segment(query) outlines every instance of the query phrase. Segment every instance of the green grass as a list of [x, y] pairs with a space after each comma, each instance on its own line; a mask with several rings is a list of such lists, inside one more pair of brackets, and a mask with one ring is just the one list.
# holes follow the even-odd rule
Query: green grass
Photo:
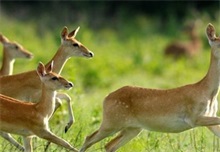
[[[205, 75], [209, 66], [210, 50], [204, 32], [206, 26], [208, 22], [212, 22], [217, 28], [219, 34], [220, 28], [217, 21], [208, 19], [205, 17], [200, 19], [203, 21], [199, 30], [204, 45], [202, 53], [200, 55], [190, 59], [185, 58], [178, 60], [174, 60], [163, 56], [163, 49], [169, 42], [176, 38], [182, 40], [185, 36], [173, 34], [173, 38], [171, 32], [178, 32], [179, 27], [174, 24], [172, 29], [158, 29], [157, 21], [141, 16], [137, 16], [132, 23], [126, 23], [128, 24], [125, 28], [119, 22], [116, 27], [106, 26], [96, 30], [92, 29], [86, 24], [80, 23], [81, 28], [76, 38], [89, 48], [95, 55], [94, 59], [76, 58], [71, 58], [67, 63], [62, 73], [64, 77], [70, 80], [75, 84], [75, 88], [67, 92], [72, 98], [72, 105], [76, 121], [66, 135], [64, 132], [64, 128], [68, 120], [66, 104], [64, 103], [51, 119], [50, 124], [50, 128], [54, 133], [68, 141], [78, 149], [82, 146], [85, 137], [90, 134], [98, 128], [102, 119], [102, 101], [107, 94], [124, 85], [133, 85], [151, 88], [161, 88], [163, 89], [172, 88], [198, 81]], [[169, 134], [144, 131], [130, 142], [117, 151], [121, 152], [216, 152], [220, 150], [220, 140], [205, 128], [195, 128], [195, 129], [176, 134]], [[14, 73], [36, 69], [37, 64], [40, 60], [45, 63], [51, 59], [60, 45], [60, 40], [59, 35], [62, 27], [56, 27], [53, 31], [44, 27], [40, 32], [33, 21], [21, 22], [12, 18], [9, 21], [5, 15], [1, 14], [1, 21], [0, 32], [4, 34], [10, 39], [17, 41], [32, 52], [36, 56], [30, 61], [20, 59], [16, 61]], [[103, 147], [113, 137], [109, 137], [98, 143], [89, 149], [88, 152], [104, 151]], [[34, 138], [34, 150], [38, 152], [42, 152], [47, 142], [39, 138]], [[0, 138], [0, 152], [15, 151], [17, 150], [6, 141]], [[49, 152], [68, 151], [54, 144], [50, 144]], [[71, 30], [75, 28], [79, 25], [77, 23], [66, 26]], [[15, 136], [21, 143], [22, 141], [19, 136]], [[0, 60], [3, 54], [0, 53]], [[3, 46], [0, 46], [1, 51]]]

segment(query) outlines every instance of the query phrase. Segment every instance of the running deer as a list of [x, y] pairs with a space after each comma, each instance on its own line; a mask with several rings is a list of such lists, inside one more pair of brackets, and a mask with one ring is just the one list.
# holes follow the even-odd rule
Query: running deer
[[2, 60], [3, 58], [2, 65], [2, 66], [0, 70], [0, 76], [9, 75], [11, 75], [13, 73], [13, 69], [14, 63], [16, 58], [26, 58], [31, 59], [33, 57], [32, 53], [31, 53], [22, 46], [16, 42], [9, 41], [4, 35], [0, 34], [0, 41], [3, 45], [3, 55]]
[[[31, 70], [33, 71], [30, 71], [14, 75], [0, 77], [0, 87], [1, 85], [0, 92], [1, 94], [25, 101], [30, 101], [34, 102], [38, 101], [41, 93], [41, 82], [36, 70]], [[58, 50], [54, 56], [45, 66], [47, 67], [52, 63], [50, 62], [54, 61], [54, 64], [53, 71], [59, 74], [60, 74], [65, 64], [68, 60], [69, 59], [74, 56], [80, 56], [90, 58], [94, 56], [92, 52], [88, 49], [81, 43], [77, 40], [75, 38], [79, 30], [79, 27], [71, 32], [68, 32], [68, 28], [64, 27], [61, 33], [61, 45]], [[57, 96], [56, 101], [61, 101], [58, 99], [64, 99], [67, 101], [68, 107], [69, 117], [69, 121], [66, 126], [65, 128], [65, 132], [70, 128], [74, 121], [74, 118], [70, 101], [70, 97], [66, 94], [57, 93], [56, 98]], [[19, 149], [23, 149], [18, 143], [16, 144], [14, 139], [8, 134], [0, 131], [0, 135], [10, 142], [15, 146], [19, 148]]]
[[197, 29], [198, 25], [198, 21], [196, 22], [195, 20], [195, 22], [188, 25], [184, 28], [184, 32], [189, 36], [190, 40], [189, 42], [181, 42], [177, 41], [170, 44], [165, 48], [165, 55], [172, 56], [175, 58], [178, 58], [183, 56], [190, 57], [197, 55], [200, 51], [201, 47], [201, 41], [198, 34]]
[[32, 146], [31, 141], [34, 135], [47, 140], [73, 151], [78, 151], [74, 148], [66, 141], [52, 133], [49, 128], [49, 120], [52, 115], [54, 111], [55, 105], [56, 90], [65, 89], [69, 89], [73, 87], [73, 84], [57, 74], [52, 72], [53, 66], [53, 62], [45, 69], [45, 66], [40, 62], [37, 68], [37, 73], [41, 81], [42, 85], [42, 89], [40, 99], [38, 103], [26, 103], [22, 101], [0, 94], [0, 131], [16, 134], [23, 136], [25, 152], [32, 152]]
[[103, 108], [103, 120], [99, 129], [87, 137], [80, 151], [83, 152], [88, 148], [97, 142], [119, 131], [119, 135], [109, 142], [105, 147], [107, 152], [111, 152], [115, 151], [140, 133], [144, 129], [152, 131], [172, 133], [178, 133], [195, 127], [204, 126], [208, 127], [214, 134], [220, 137], [220, 117], [217, 117], [218, 104], [217, 97], [219, 91], [220, 77], [220, 37], [216, 37], [215, 33], [215, 29], [212, 24], [208, 24], [206, 31], [207, 36], [211, 49], [211, 61], [209, 69], [205, 77], [195, 84], [191, 84], [176, 88], [167, 90], [160, 90], [129, 86], [125, 86], [111, 93], [104, 99]]

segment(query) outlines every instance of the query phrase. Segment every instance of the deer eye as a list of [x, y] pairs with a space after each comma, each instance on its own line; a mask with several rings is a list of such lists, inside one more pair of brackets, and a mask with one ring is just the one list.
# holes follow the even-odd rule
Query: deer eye
[[75, 47], [79, 47], [79, 44], [75, 43], [72, 45]]
[[56, 77], [54, 77], [50, 79], [54, 80], [58, 80], [58, 78]]
[[15, 49], [18, 49], [19, 48], [16, 44], [15, 47]]

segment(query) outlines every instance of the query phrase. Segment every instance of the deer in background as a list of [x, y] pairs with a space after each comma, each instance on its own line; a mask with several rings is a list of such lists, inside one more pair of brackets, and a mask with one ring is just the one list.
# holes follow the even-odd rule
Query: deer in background
[[32, 146], [31, 141], [34, 135], [47, 140], [71, 150], [78, 151], [70, 145], [70, 144], [61, 138], [52, 133], [49, 128], [49, 120], [52, 115], [54, 111], [55, 105], [56, 90], [65, 89], [69, 89], [73, 87], [73, 84], [57, 74], [52, 72], [53, 66], [53, 61], [45, 70], [45, 66], [40, 62], [37, 69], [37, 73], [42, 83], [42, 89], [40, 99], [38, 103], [26, 103], [10, 97], [0, 94], [0, 131], [21, 135], [23, 136], [25, 152], [32, 152]]
[[163, 90], [152, 89], [130, 86], [125, 86], [111, 93], [104, 99], [103, 106], [103, 120], [99, 129], [87, 137], [80, 151], [83, 152], [88, 148], [97, 142], [115, 133], [120, 132], [116, 137], [107, 144], [105, 148], [107, 152], [113, 152], [128, 142], [137, 135], [144, 129], [152, 131], [172, 133], [177, 133], [200, 126], [207, 126], [216, 136], [220, 137], [220, 117], [217, 117], [218, 104], [217, 97], [219, 92], [220, 78], [220, 37], [216, 37], [215, 33], [215, 29], [212, 24], [208, 24], [206, 32], [209, 43], [211, 47], [211, 58], [209, 70], [204, 78], [196, 83], [187, 85], [173, 89]]
[[0, 76], [9, 75], [11, 75], [13, 73], [13, 69], [14, 63], [16, 58], [24, 58], [31, 59], [33, 57], [32, 53], [31, 53], [22, 46], [16, 42], [9, 41], [4, 35], [0, 34], [0, 41], [3, 45], [3, 59], [2, 66], [0, 70]]
[[[35, 102], [39, 101], [40, 96], [41, 92], [41, 82], [36, 70], [31, 70], [33, 71], [30, 71], [14, 75], [0, 77], [0, 87], [1, 85], [0, 93], [7, 96], [22, 100], [23, 101], [30, 101]], [[64, 27], [61, 33], [61, 45], [58, 50], [54, 56], [45, 66], [47, 67], [52, 63], [50, 62], [54, 61], [53, 71], [56, 73], [60, 74], [65, 64], [68, 60], [69, 59], [74, 56], [78, 56], [90, 58], [94, 56], [92, 52], [88, 49], [81, 43], [77, 40], [75, 38], [79, 30], [79, 27], [76, 29], [70, 32], [68, 32], [68, 28]], [[70, 101], [70, 97], [66, 94], [61, 93], [57, 93], [56, 97], [56, 101], [62, 101], [59, 99], [64, 99], [67, 101], [68, 107], [69, 117], [69, 121], [66, 126], [65, 128], [65, 132], [70, 128], [74, 121], [74, 118]], [[19, 143], [16, 144], [15, 141], [8, 133], [0, 132], [1, 137], [2, 136], [14, 145], [20, 149], [23, 149], [23, 147], [19, 145]], [[59, 106], [60, 104], [61, 103], [56, 104]]]
[[188, 25], [184, 28], [184, 32], [189, 36], [190, 40], [189, 42], [181, 42], [177, 41], [170, 44], [165, 48], [165, 55], [169, 56], [173, 56], [174, 58], [178, 58], [183, 56], [190, 57], [197, 55], [200, 51], [202, 44], [201, 46], [201, 41], [198, 34], [197, 30], [198, 24], [198, 20], [196, 23], [196, 21]]

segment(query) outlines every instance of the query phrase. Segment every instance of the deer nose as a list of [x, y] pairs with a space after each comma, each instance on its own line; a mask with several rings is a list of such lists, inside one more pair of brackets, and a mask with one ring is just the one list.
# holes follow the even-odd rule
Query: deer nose
[[73, 83], [70, 82], [68, 83], [70, 87], [73, 87], [74, 86]]
[[93, 57], [95, 55], [91, 52], [89, 52], [90, 57]]
[[28, 54], [27, 57], [28, 58], [32, 59], [34, 56], [33, 54]]

